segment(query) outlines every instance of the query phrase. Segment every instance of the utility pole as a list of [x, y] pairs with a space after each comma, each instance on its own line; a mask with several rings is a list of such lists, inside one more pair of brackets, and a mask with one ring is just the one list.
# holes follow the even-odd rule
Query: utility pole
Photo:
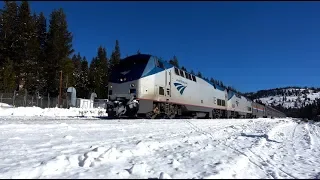
[[62, 69], [60, 72], [60, 87], [59, 98], [59, 102], [58, 105], [60, 109], [60, 107], [62, 96]]

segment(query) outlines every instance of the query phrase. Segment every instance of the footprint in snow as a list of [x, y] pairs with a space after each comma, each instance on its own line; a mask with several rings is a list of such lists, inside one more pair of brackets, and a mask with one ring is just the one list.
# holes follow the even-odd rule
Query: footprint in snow
[[136, 175], [145, 173], [147, 168], [147, 164], [143, 163], [139, 164], [134, 164], [130, 169], [126, 169], [130, 175], [131, 174]]
[[171, 176], [163, 172], [161, 172], [159, 178], [160, 179], [172, 179]]
[[74, 138], [72, 136], [68, 135], [63, 137], [68, 140], [72, 140]]
[[172, 167], [175, 168], [179, 167], [180, 166], [180, 162], [179, 162], [175, 159], [174, 158], [170, 164], [172, 164]]

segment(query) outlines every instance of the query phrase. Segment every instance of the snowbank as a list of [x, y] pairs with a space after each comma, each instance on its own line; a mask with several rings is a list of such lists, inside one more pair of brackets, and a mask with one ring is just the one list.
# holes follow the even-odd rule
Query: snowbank
[[56, 108], [47, 108], [43, 109], [38, 107], [22, 107], [8, 108], [4, 108], [0, 107], [0, 116], [34, 116], [55, 117], [68, 117], [73, 116], [71, 117], [78, 116], [107, 116], [106, 109], [96, 108], [85, 109], [81, 108], [72, 108], [68, 109]]
[[7, 108], [14, 107], [10, 105], [5, 103], [0, 103], [0, 108]]

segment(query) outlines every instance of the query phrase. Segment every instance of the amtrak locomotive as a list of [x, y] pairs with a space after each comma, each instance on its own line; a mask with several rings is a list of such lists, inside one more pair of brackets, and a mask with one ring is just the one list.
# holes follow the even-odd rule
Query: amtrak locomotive
[[232, 91], [198, 77], [175, 67], [167, 62], [160, 60], [154, 56], [145, 54], [136, 54], [128, 57], [120, 61], [118, 65], [114, 67], [109, 80], [108, 91], [109, 102], [107, 106], [107, 111], [110, 117], [130, 117], [153, 118], [176, 118], [180, 117], [201, 118], [243, 118], [266, 117], [285, 117], [285, 114], [270, 107], [253, 102], [247, 98]]

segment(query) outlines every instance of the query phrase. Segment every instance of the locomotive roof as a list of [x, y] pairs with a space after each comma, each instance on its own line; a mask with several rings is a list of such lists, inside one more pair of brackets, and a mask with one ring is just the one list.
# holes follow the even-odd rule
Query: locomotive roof
[[[245, 96], [227, 88], [221, 86], [217, 84], [210, 82], [210, 81], [203, 78], [201, 78], [196, 75], [193, 76], [197, 76], [196, 77], [203, 80], [210, 84], [216, 88], [223, 91], [226, 89], [229, 91], [244, 97], [248, 100], [252, 101], [252, 100]], [[150, 54], [134, 54], [136, 55], [132, 55], [122, 59], [122, 61], [133, 59], [135, 60], [138, 59], [143, 59], [145, 60], [156, 56], [154, 56]], [[166, 68], [169, 68], [174, 67], [174, 66], [166, 61], [158, 59], [158, 61], [162, 62]], [[179, 67], [178, 69], [180, 69]]]
[[152, 56], [148, 54], [136, 54], [134, 55], [133, 55], [126, 57], [120, 60], [123, 61], [133, 59], [148, 59]]

